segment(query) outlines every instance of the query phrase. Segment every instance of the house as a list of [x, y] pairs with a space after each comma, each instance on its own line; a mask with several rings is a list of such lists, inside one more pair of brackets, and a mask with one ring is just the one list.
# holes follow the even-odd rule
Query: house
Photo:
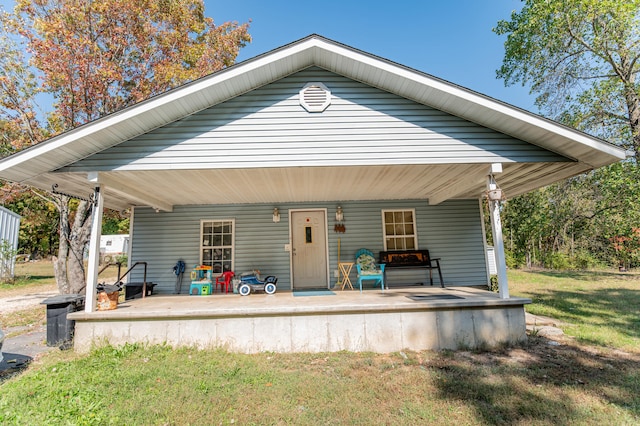
[[[154, 341], [193, 343], [184, 337], [195, 327], [200, 331], [192, 339], [240, 350], [396, 350], [406, 347], [454, 347], [461, 342], [456, 327], [486, 334], [473, 337], [472, 347], [492, 335], [497, 343], [521, 340], [524, 335], [524, 300], [508, 296], [499, 213], [501, 194], [511, 197], [626, 158], [623, 150], [591, 136], [424, 73], [314, 34], [70, 131], [0, 161], [0, 178], [48, 189], [57, 183], [64, 192], [84, 196], [96, 192], [96, 203], [87, 288], [95, 292], [102, 207], [131, 210], [130, 262], [145, 262], [147, 280], [156, 284], [154, 297], [136, 302], [135, 309], [95, 312], [94, 298], [87, 298], [86, 312], [73, 314], [84, 343], [107, 336], [113, 343], [150, 337], [159, 327], [158, 316], [168, 323]], [[336, 312], [335, 302], [307, 308], [320, 316], [312, 319], [303, 312], [307, 304], [292, 297], [277, 315], [271, 306], [246, 306], [275, 302], [289, 290], [330, 289], [340, 280], [338, 263], [352, 261], [356, 250], [364, 247], [376, 253], [383, 250], [426, 249], [440, 259], [447, 291], [468, 291], [469, 299], [397, 307], [401, 312], [391, 318], [370, 317], [392, 311], [389, 298], [380, 306], [371, 292], [352, 296], [345, 311]], [[176, 277], [171, 267], [179, 260], [237, 272], [256, 270], [278, 277], [278, 298], [225, 298], [224, 306], [176, 314], [177, 295], [165, 305], [142, 305], [173, 294]], [[489, 280], [484, 221], [486, 213], [492, 218], [500, 296], [470, 294]], [[425, 309], [449, 329], [439, 331], [438, 343], [410, 340], [425, 329]], [[340, 334], [331, 344], [308, 345], [312, 336], [299, 331], [302, 327]], [[423, 271], [395, 271], [387, 280], [390, 286], [423, 280]], [[303, 344], [282, 342], [268, 330], [275, 328], [301, 332]], [[144, 323], [137, 334], [128, 327], [109, 328], [108, 321], [125, 322], [137, 319]], [[388, 341], [389, 327], [404, 335], [394, 346], [376, 347], [376, 342]], [[239, 321], [245, 321], [252, 337], [238, 345]], [[378, 336], [361, 340], [360, 333], [382, 330]], [[132, 271], [134, 280], [142, 280], [143, 270]], [[185, 316], [200, 322], [185, 327]], [[256, 317], [268, 322], [259, 330]], [[325, 326], [334, 319], [341, 325]], [[481, 201], [491, 195], [486, 208]], [[197, 298], [187, 298], [192, 308]], [[170, 321], [179, 317], [182, 325]]]
[[126, 254], [128, 253], [129, 238], [129, 234], [113, 234], [109, 235], [101, 235], [100, 240], [100, 252], [103, 260], [108, 261], [115, 260], [115, 256]]

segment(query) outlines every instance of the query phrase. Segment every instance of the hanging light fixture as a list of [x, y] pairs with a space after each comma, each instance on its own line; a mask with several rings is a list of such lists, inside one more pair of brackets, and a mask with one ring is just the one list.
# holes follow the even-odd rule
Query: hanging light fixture
[[280, 215], [279, 210], [276, 206], [273, 211], [273, 215], [272, 219], [274, 223], [279, 223], [280, 221]]
[[502, 190], [498, 185], [493, 175], [490, 175], [490, 182], [489, 188], [486, 192], [487, 198], [490, 201], [500, 201], [504, 199], [503, 191]]
[[343, 222], [344, 218], [343, 214], [343, 210], [341, 206], [338, 206], [336, 212], [336, 221], [339, 222]]

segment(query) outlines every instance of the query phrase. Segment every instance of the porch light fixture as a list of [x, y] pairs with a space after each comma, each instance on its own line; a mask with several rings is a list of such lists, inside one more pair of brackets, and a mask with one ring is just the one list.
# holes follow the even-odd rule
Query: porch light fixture
[[491, 201], [501, 201], [503, 196], [502, 189], [498, 188], [496, 189], [490, 190], [487, 192], [487, 196], [490, 202]]
[[343, 222], [344, 218], [343, 214], [343, 210], [341, 206], [338, 206], [336, 212], [336, 221], [339, 222]]
[[279, 223], [280, 221], [280, 215], [279, 210], [277, 207], [273, 209], [273, 215], [272, 219], [274, 223]]
[[494, 202], [501, 201], [505, 199], [503, 191], [497, 183], [493, 174], [489, 174], [489, 181], [488, 186], [486, 194], [488, 201]]

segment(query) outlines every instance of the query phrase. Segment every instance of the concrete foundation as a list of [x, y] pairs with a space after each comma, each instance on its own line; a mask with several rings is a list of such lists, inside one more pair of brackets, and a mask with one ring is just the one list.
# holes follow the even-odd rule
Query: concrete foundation
[[[368, 351], [384, 353], [406, 350], [428, 350], [485, 348], [519, 343], [526, 339], [525, 306], [530, 300], [517, 298], [499, 299], [494, 293], [466, 288], [430, 289], [424, 290], [396, 290], [360, 292], [338, 292], [330, 296], [295, 297], [290, 292], [272, 295], [256, 294], [246, 297], [235, 295], [191, 296], [154, 296], [130, 301], [112, 311], [70, 314], [76, 322], [74, 346], [78, 352], [88, 352], [93, 345], [135, 343], [212, 348], [221, 347], [233, 352], [252, 353], [267, 351], [280, 352], [299, 352]], [[456, 299], [439, 298], [438, 294], [456, 295]], [[428, 295], [428, 300], [415, 299], [415, 295]]]

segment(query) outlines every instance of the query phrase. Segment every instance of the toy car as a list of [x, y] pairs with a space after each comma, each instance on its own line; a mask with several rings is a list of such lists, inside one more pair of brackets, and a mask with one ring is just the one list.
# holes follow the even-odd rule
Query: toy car
[[268, 276], [263, 280], [260, 279], [259, 272], [254, 271], [254, 272], [240, 274], [240, 282], [238, 286], [238, 293], [243, 296], [247, 296], [252, 292], [263, 291], [267, 294], [274, 294], [276, 291], [277, 278], [274, 276]]

